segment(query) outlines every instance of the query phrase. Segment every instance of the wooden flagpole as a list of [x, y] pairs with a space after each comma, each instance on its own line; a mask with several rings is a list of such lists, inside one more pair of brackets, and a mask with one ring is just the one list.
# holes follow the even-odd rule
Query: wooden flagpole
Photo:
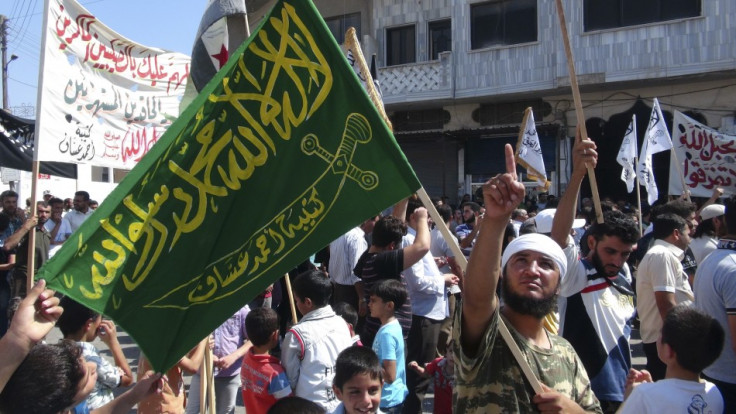
[[[588, 137], [583, 108], [575, 71], [574, 61], [568, 33], [562, 0], [556, 0], [556, 4], [558, 13], [564, 46], [567, 58], [571, 86], [575, 107], [578, 127], [580, 128], [581, 137], [586, 138]], [[596, 214], [596, 222], [603, 223], [603, 217], [594, 168], [586, 165]]]
[[203, 358], [200, 370], [200, 409], [199, 413], [206, 413], [207, 406], [208, 384], [208, 371], [209, 373], [208, 357], [211, 352], [209, 348], [209, 342], [206, 346], [204, 358]]
[[[464, 273], [467, 267], [467, 259], [460, 249], [456, 239], [449, 231], [445, 223], [441, 218], [434, 205], [423, 187], [418, 190], [417, 194], [435, 223], [439, 228], [448, 245], [455, 255], [455, 260], [460, 266]], [[346, 36], [346, 45], [349, 47], [354, 47], [356, 51], [353, 55], [364, 78], [367, 86], [369, 95], [389, 127], [391, 126], [382, 104], [377, 104], [373, 97], [379, 96], [373, 84], [371, 74], [363, 55], [359, 44], [355, 38], [355, 31], [348, 29]], [[502, 319], [499, 318], [499, 330], [523, 372], [537, 394], [543, 392], [541, 385]]]
[[[35, 269], [35, 249], [36, 229], [37, 225], [28, 233], [28, 253], [26, 285], [26, 295], [32, 288], [34, 283]], [[37, 206], [36, 208], [37, 198], [36, 194], [37, 190], [37, 183], [39, 172], [39, 162], [35, 156], [32, 166], [31, 205], [31, 211], [30, 213], [31, 217], [37, 216]], [[36, 150], [34, 147], [34, 154], [36, 154]]]
[[296, 305], [290, 281], [290, 277], [287, 272], [284, 277], [291, 308], [292, 319], [294, 324], [298, 324], [298, 320], [296, 310]]

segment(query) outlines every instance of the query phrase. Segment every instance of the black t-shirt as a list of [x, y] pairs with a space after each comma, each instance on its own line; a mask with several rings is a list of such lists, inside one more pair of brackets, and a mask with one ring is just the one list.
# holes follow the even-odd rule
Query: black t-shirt
[[[401, 273], [403, 270], [403, 249], [378, 252], [365, 251], [358, 261], [354, 269], [354, 274], [363, 280], [365, 295], [364, 300], [368, 300], [370, 296], [370, 292], [375, 284], [383, 280], [390, 279], [399, 280], [406, 288], [406, 281]], [[396, 311], [395, 316], [401, 325], [404, 337], [407, 338], [411, 325], [411, 302], [408, 296], [407, 301]], [[366, 346], [372, 346], [372, 340], [381, 324], [379, 319], [368, 316], [362, 333], [361, 331], [361, 338]]]

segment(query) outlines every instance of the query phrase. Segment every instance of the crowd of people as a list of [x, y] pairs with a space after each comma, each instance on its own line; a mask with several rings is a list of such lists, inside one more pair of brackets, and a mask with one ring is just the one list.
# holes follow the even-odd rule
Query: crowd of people
[[[432, 391], [434, 413], [547, 412], [644, 413], [649, 412], [736, 413], [736, 196], [724, 200], [718, 188], [710, 199], [694, 203], [685, 194], [640, 213], [625, 202], [603, 201], [600, 221], [589, 199], [577, 200], [588, 168], [597, 165], [596, 145], [590, 140], [577, 137], [573, 150], [573, 168], [566, 190], [558, 197], [531, 198], [517, 178], [512, 147], [505, 147], [506, 170], [484, 184], [474, 198], [468, 195], [456, 209], [444, 197], [433, 202], [442, 223], [433, 223], [426, 207], [414, 196], [352, 228], [293, 271], [293, 303], [286, 298], [284, 280], [274, 283], [215, 330], [164, 375], [152, 373], [143, 354], [139, 359], [137, 384], [118, 342], [115, 324], [67, 297], [60, 300], [39, 281], [31, 292], [25, 292], [24, 244], [30, 231], [36, 229], [36, 263], [40, 266], [75, 231], [89, 212], [89, 194], [78, 192], [65, 215], [65, 201], [52, 197], [37, 204], [36, 214], [27, 219], [17, 208], [17, 194], [7, 191], [1, 194], [2, 271], [8, 272], [9, 309], [15, 316], [0, 342], [0, 412], [125, 412], [137, 403], [139, 412], [199, 413], [202, 361], [209, 348], [213, 355], [216, 413], [232, 413], [239, 392], [248, 413], [419, 413], [424, 396]], [[632, 367], [631, 329], [639, 329], [646, 359], [646, 371]], [[41, 342], [54, 325], [60, 329], [65, 340], [55, 345]], [[98, 338], [109, 348], [113, 361], [106, 360], [92, 343]], [[113, 388], [131, 387], [115, 399]], [[192, 374], [188, 395], [182, 377]], [[443, 236], [442, 226], [449, 227], [454, 239]], [[292, 305], [301, 317], [291, 321]]]

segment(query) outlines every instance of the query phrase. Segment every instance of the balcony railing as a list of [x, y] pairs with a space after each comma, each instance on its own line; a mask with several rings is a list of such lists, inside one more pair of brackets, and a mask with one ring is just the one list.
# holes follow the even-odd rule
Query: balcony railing
[[442, 52], [438, 61], [423, 62], [380, 68], [378, 74], [385, 103], [390, 104], [394, 103], [441, 99], [448, 99], [454, 96], [453, 90], [454, 68], [452, 62], [452, 52]]

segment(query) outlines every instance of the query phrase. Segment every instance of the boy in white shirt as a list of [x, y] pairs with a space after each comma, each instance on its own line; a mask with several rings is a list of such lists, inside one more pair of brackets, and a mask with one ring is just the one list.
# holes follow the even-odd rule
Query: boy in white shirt
[[622, 407], [621, 413], [657, 413], [674, 412], [719, 413], [723, 412], [723, 398], [714, 384], [699, 377], [702, 370], [714, 362], [722, 350], [725, 336], [724, 330], [716, 320], [696, 309], [685, 305], [678, 305], [669, 312], [664, 320], [660, 338], [657, 342], [658, 357], [667, 365], [665, 379], [653, 383], [648, 371], [631, 370], [627, 379], [627, 397]]

